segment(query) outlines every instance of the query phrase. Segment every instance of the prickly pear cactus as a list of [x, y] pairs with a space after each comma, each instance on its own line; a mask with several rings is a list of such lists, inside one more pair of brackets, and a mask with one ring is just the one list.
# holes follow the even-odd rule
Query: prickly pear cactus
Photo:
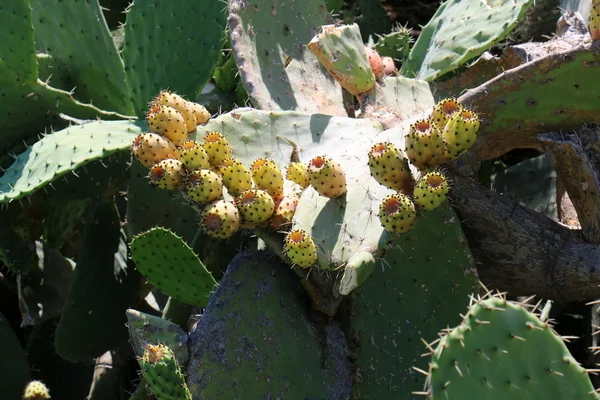
[[569, 399], [599, 399], [585, 369], [572, 357], [561, 337], [556, 334], [546, 316], [530, 312], [524, 304], [507, 301], [504, 296], [488, 294], [482, 298], [473, 299], [463, 320], [455, 329], [445, 331], [437, 341], [427, 346], [431, 356], [425, 393], [429, 399], [462, 399], [469, 398], [502, 399], [540, 399], [544, 398]]

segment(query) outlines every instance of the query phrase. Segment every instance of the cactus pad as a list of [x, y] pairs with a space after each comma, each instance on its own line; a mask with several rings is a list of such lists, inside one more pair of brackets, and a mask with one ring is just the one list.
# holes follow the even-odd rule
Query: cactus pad
[[167, 295], [187, 304], [205, 307], [208, 299], [216, 284], [214, 279], [188, 245], [180, 238], [167, 229], [161, 228], [156, 228], [135, 237], [130, 245], [133, 259], [139, 272], [146, 277], [148, 281]]

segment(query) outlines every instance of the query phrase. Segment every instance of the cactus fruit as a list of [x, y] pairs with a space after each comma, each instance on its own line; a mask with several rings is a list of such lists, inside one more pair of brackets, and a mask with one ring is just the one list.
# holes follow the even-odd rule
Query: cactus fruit
[[50, 393], [48, 389], [45, 384], [40, 381], [35, 380], [30, 382], [29, 382], [25, 388], [23, 395], [23, 400], [50, 400], [51, 398]]
[[165, 159], [154, 165], [151, 169], [149, 175], [151, 183], [163, 189], [170, 190], [178, 189], [183, 183], [184, 175], [185, 170], [181, 161], [176, 159]]
[[168, 158], [179, 159], [179, 155], [175, 146], [169, 139], [154, 133], [144, 133], [135, 137], [135, 138], [130, 148], [131, 152], [143, 167], [149, 168], [161, 161]]
[[340, 197], [346, 193], [346, 177], [341, 165], [329, 157], [321, 156], [317, 156], [312, 159], [309, 164], [309, 172], [310, 182], [314, 189], [321, 195], [325, 197], [332, 198]]
[[221, 133], [217, 132], [211, 132], [204, 136], [204, 142], [203, 147], [209, 157], [209, 161], [212, 166], [216, 168], [226, 159], [232, 157], [232, 150], [227, 140]]
[[238, 230], [240, 226], [240, 216], [237, 207], [233, 203], [223, 200], [218, 200], [211, 203], [205, 207], [201, 215], [201, 225], [204, 231], [210, 236], [217, 239], [227, 239], [234, 235]]
[[147, 114], [146, 118], [150, 127], [153, 132], [166, 137], [172, 141], [177, 146], [182, 145], [187, 139], [187, 128], [186, 123], [182, 115], [174, 108], [162, 105], [158, 105], [152, 107]]
[[382, 57], [383, 72], [385, 76], [386, 75], [394, 76], [397, 74], [398, 70], [392, 57]]
[[265, 190], [256, 189], [253, 189], [242, 192], [235, 200], [237, 206], [243, 222], [252, 225], [257, 225], [267, 221], [272, 216], [275, 209], [275, 204], [272, 197]]
[[257, 158], [251, 165], [250, 170], [254, 181], [257, 187], [269, 193], [274, 199], [278, 199], [283, 196], [284, 178], [282, 173], [277, 166], [274, 161], [266, 158]]
[[286, 230], [290, 228], [292, 223], [292, 219], [294, 215], [299, 199], [296, 195], [292, 194], [288, 194], [283, 197], [278, 201], [276, 202], [273, 217], [271, 224], [271, 228], [278, 230]]
[[449, 186], [446, 178], [441, 172], [429, 172], [419, 179], [414, 189], [413, 197], [415, 204], [424, 209], [430, 211], [435, 209], [441, 205], [445, 201], [449, 188]]
[[593, 40], [600, 40], [600, 1], [596, 0], [592, 0], [592, 6], [590, 10], [589, 22], [589, 26], [588, 26], [590, 34]]
[[409, 167], [408, 160], [404, 155], [401, 150], [389, 142], [384, 142], [373, 145], [368, 154], [370, 172], [374, 179], [380, 184], [388, 188], [408, 194], [412, 193], [413, 188], [415, 183]]
[[295, 230], [286, 234], [284, 245], [284, 251], [288, 258], [289, 257], [293, 264], [297, 265], [303, 268], [309, 267], [315, 264], [317, 260], [316, 246], [312, 238], [304, 230]]
[[447, 123], [443, 132], [443, 139], [445, 143], [447, 160], [451, 160], [459, 156], [470, 148], [475, 143], [480, 124], [477, 114], [470, 110], [466, 109], [462, 109], [461, 111], [456, 113], [452, 119]]
[[462, 109], [461, 105], [456, 99], [452, 98], [445, 98], [437, 103], [434, 107], [431, 115], [431, 119], [438, 127], [442, 132], [446, 124], [456, 113]]
[[198, 125], [204, 124], [209, 121], [209, 120], [211, 116], [207, 109], [203, 106], [197, 103], [193, 102], [189, 102], [196, 119]]
[[436, 124], [430, 119], [426, 120], [418, 120], [410, 126], [409, 131], [405, 138], [406, 153], [413, 165], [421, 170], [430, 169], [444, 162], [445, 158], [445, 148], [442, 135]]
[[299, 185], [303, 190], [310, 185], [309, 178], [308, 167], [305, 163], [294, 162], [289, 164], [286, 170], [286, 179], [291, 181]]
[[384, 198], [382, 203], [379, 208], [378, 216], [382, 225], [387, 231], [395, 233], [404, 233], [410, 230], [414, 224], [417, 216], [415, 206], [411, 199], [407, 196], [402, 194], [392, 194]]
[[180, 112], [184, 119], [186, 124], [186, 132], [193, 132], [196, 128], [197, 124], [197, 120], [190, 103], [179, 95], [175, 93], [167, 91], [161, 91], [151, 103], [153, 106], [162, 105], [171, 107]]
[[142, 369], [144, 379], [148, 385], [149, 389], [158, 399], [165, 400], [193, 400], [175, 356], [170, 348], [161, 344], [155, 345], [147, 344], [143, 356], [139, 359], [139, 363]]
[[224, 160], [220, 165], [218, 171], [221, 174], [223, 183], [231, 196], [237, 196], [244, 191], [251, 189], [253, 185], [252, 180], [252, 175], [246, 166], [238, 159], [234, 157], [231, 157]]
[[182, 144], [178, 149], [178, 153], [184, 166], [185, 166], [188, 171], [193, 171], [199, 169], [209, 169], [210, 165], [208, 156], [201, 144], [193, 140], [189, 140]]
[[189, 173], [186, 177], [185, 182], [185, 189], [187, 196], [194, 201], [201, 204], [209, 203], [218, 200], [222, 195], [222, 191], [223, 185], [221, 177], [213, 171], [206, 169], [200, 169]]
[[383, 61], [378, 52], [375, 50], [365, 46], [365, 52], [370, 65], [372, 71], [377, 79], [379, 79], [383, 76], [385, 72], [384, 65]]

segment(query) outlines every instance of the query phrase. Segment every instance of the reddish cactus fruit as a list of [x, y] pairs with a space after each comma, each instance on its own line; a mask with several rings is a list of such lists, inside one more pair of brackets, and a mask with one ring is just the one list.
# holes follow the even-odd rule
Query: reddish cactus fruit
[[159, 187], [166, 190], [174, 190], [179, 188], [182, 186], [184, 178], [185, 170], [181, 161], [174, 159], [165, 159], [154, 165], [151, 169], [149, 174], [150, 182]]
[[130, 148], [132, 154], [140, 163], [144, 167], [149, 168], [161, 161], [168, 158], [175, 159], [179, 159], [180, 157], [175, 145], [167, 138], [154, 133], [146, 133], [136, 136]]
[[153, 132], [166, 137], [172, 141], [177, 146], [182, 145], [187, 139], [187, 130], [186, 123], [182, 115], [175, 109], [171, 107], [160, 105], [156, 105], [151, 108], [147, 114], [146, 118], [150, 128]]

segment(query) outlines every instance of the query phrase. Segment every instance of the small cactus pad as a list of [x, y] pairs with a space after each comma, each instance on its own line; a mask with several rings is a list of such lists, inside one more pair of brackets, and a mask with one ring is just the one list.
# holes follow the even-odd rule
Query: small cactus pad
[[392, 142], [382, 142], [374, 145], [369, 152], [369, 166], [371, 174], [378, 183], [388, 188], [408, 194], [410, 194], [414, 185], [414, 180], [407, 159], [401, 150], [396, 147]]
[[375, 86], [376, 79], [364, 49], [363, 41], [357, 24], [339, 26], [333, 25], [322, 26], [321, 31], [306, 45], [333, 77], [351, 94], [356, 95], [369, 91]]
[[161, 91], [154, 99], [152, 103], [156, 106], [161, 105], [168, 106], [178, 111], [182, 116], [186, 124], [187, 132], [194, 132], [198, 123], [194, 111], [190, 103], [178, 94], [167, 91]]
[[251, 172], [249, 170], [240, 160], [234, 157], [231, 157], [224, 160], [219, 166], [218, 170], [222, 177], [223, 183], [228, 192], [231, 196], [237, 196], [242, 192], [251, 189], [253, 185]]
[[29, 382], [25, 388], [22, 399], [25, 400], [51, 400], [50, 391], [44, 383], [40, 381], [35, 380], [30, 382]]
[[286, 235], [284, 245], [284, 252], [288, 258], [289, 257], [293, 264], [297, 265], [304, 268], [313, 266], [317, 260], [316, 247], [312, 238], [305, 232], [301, 230], [293, 230]]
[[160, 135], [153, 133], [146, 133], [136, 136], [131, 146], [131, 151], [133, 155], [144, 167], [149, 168], [161, 161], [168, 158], [179, 159], [180, 157], [176, 147], [169, 139]]
[[188, 337], [188, 333], [178, 325], [162, 318], [148, 314], [132, 309], [127, 309], [126, 314], [128, 323], [129, 335], [133, 348], [138, 357], [142, 357], [145, 350], [145, 344], [150, 343], [157, 343], [166, 344], [173, 352], [180, 366], [184, 367], [187, 366], [189, 360]]
[[183, 183], [185, 170], [181, 161], [176, 159], [166, 159], [159, 162], [150, 169], [149, 176], [151, 183], [162, 189], [169, 190], [174, 190], [180, 188]]
[[401, 194], [392, 194], [384, 198], [379, 208], [379, 212], [378, 216], [382, 225], [387, 231], [395, 233], [404, 233], [410, 230], [416, 221], [416, 210], [413, 202], [408, 196]]
[[155, 228], [135, 237], [130, 245], [132, 257], [138, 271], [153, 285], [167, 295], [183, 303], [202, 307], [206, 306], [208, 299], [216, 284], [215, 280], [192, 250], [184, 241], [169, 230], [162, 228]]
[[508, 301], [500, 295], [490, 295], [471, 304], [460, 325], [443, 333], [431, 356], [427, 392], [430, 399], [458, 400], [463, 399], [515, 400], [536, 399], [599, 399], [587, 374], [572, 356], [563, 341], [553, 330], [549, 323], [541, 321], [536, 314], [530, 312], [521, 304]]
[[168, 346], [161, 344], [147, 344], [143, 356], [139, 359], [139, 363], [142, 369], [143, 376], [150, 390], [158, 399], [173, 400], [193, 400], [180, 367], [172, 351]]
[[415, 204], [425, 210], [431, 211], [440, 206], [446, 199], [449, 187], [446, 177], [441, 172], [430, 172], [421, 177], [415, 186], [413, 196]]
[[286, 169], [286, 179], [287, 179], [299, 185], [303, 190], [310, 185], [309, 178], [308, 167], [306, 164], [298, 162], [290, 163]]
[[480, 126], [480, 122], [477, 114], [470, 110], [466, 109], [463, 109], [456, 113], [447, 123], [443, 132], [443, 139], [445, 143], [446, 150], [446, 154], [449, 159], [453, 159], [459, 156], [468, 150], [475, 142], [477, 138], [477, 134]]
[[199, 169], [209, 169], [210, 167], [209, 157], [208, 156], [202, 145], [195, 141], [189, 140], [184, 143], [179, 147], [178, 152], [185, 168], [189, 171], [193, 171]]
[[422, 119], [417, 121], [411, 125], [408, 133], [405, 137], [405, 145], [407, 155], [414, 166], [421, 170], [433, 168], [445, 161], [445, 145], [440, 130], [431, 118], [426, 120]]
[[14, 331], [9, 320], [0, 311], [0, 351], [2, 355], [0, 358], [0, 372], [2, 377], [0, 380], [0, 388], [2, 391], [2, 398], [11, 399], [19, 399], [22, 395], [27, 382], [31, 381], [30, 372], [30, 368], [26, 354], [21, 345], [19, 336]]
[[267, 158], [259, 158], [252, 162], [250, 169], [253, 179], [257, 187], [267, 192], [274, 198], [278, 198], [283, 195], [284, 185], [284, 179], [283, 174], [274, 161]]
[[172, 107], [161, 105], [154, 105], [148, 112], [146, 117], [149, 126], [152, 131], [153, 132], [166, 137], [172, 141], [177, 146], [182, 145], [187, 139], [187, 128], [185, 120], [181, 113]]
[[258, 189], [253, 189], [242, 192], [235, 200], [235, 201], [243, 222], [251, 224], [260, 224], [270, 219], [275, 209], [275, 204], [272, 197], [265, 191]]
[[223, 184], [222, 181], [221, 176], [210, 170], [206, 169], [201, 169], [188, 173], [185, 179], [185, 192], [187, 196], [194, 201], [201, 204], [209, 203], [218, 200], [222, 195]]
[[443, 131], [448, 121], [458, 112], [462, 110], [462, 105], [456, 99], [452, 98], [445, 98], [437, 103], [434, 107], [431, 114], [430, 118], [437, 126], [441, 131]]
[[346, 193], [346, 176], [340, 164], [331, 158], [324, 156], [318, 156], [311, 159], [308, 167], [311, 186], [321, 195], [325, 197], [332, 198], [340, 197]]
[[227, 239], [234, 235], [240, 227], [241, 221], [240, 215], [238, 210], [234, 203], [223, 200], [218, 200], [205, 207], [200, 216], [200, 222], [203, 229], [208, 235], [216, 239]]
[[226, 159], [232, 157], [232, 150], [227, 140], [221, 133], [217, 132], [210, 132], [204, 136], [204, 142], [203, 147], [209, 157], [209, 162], [213, 167], [217, 167]]

